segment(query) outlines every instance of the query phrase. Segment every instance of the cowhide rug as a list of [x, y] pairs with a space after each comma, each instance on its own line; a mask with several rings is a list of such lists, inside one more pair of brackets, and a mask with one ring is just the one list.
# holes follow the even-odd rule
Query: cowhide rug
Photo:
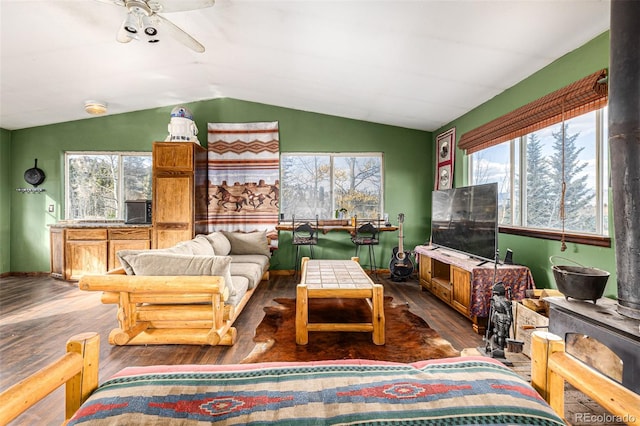
[[[420, 317], [410, 312], [406, 304], [394, 304], [391, 297], [385, 297], [386, 344], [381, 346], [373, 344], [371, 333], [349, 332], [309, 332], [309, 343], [303, 346], [295, 344], [295, 299], [285, 298], [273, 299], [278, 305], [265, 307], [265, 317], [256, 330], [254, 340], [256, 344], [253, 350], [241, 363], [288, 361], [313, 361], [339, 359], [367, 359], [408, 363], [423, 360], [458, 356], [459, 352], [447, 341], [442, 338]], [[309, 299], [309, 322], [370, 322], [371, 313], [364, 299]]]

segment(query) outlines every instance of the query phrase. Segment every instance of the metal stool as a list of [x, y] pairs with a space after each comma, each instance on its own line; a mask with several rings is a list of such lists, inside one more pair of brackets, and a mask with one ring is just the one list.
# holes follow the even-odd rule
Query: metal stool
[[356, 220], [356, 228], [352, 240], [356, 247], [355, 257], [359, 257], [360, 246], [368, 246], [369, 254], [369, 265], [372, 272], [377, 276], [375, 253], [374, 246], [379, 244], [378, 234], [379, 232], [378, 228], [373, 224], [371, 220], [369, 220], [359, 226]]
[[313, 247], [318, 244], [318, 217], [316, 214], [315, 222], [315, 226], [313, 225], [313, 221], [308, 219], [304, 219], [296, 221], [295, 216], [292, 216], [293, 233], [292, 236], [292, 243], [296, 248], [294, 271], [294, 275], [297, 275], [299, 269], [300, 253], [300, 248], [304, 246], [309, 247], [309, 257], [313, 259], [314, 255]]

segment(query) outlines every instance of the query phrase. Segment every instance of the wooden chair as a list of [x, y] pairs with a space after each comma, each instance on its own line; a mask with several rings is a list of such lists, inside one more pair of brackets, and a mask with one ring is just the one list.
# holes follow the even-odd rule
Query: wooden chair
[[319, 226], [318, 216], [316, 215], [315, 220], [307, 219], [300, 219], [296, 220], [295, 216], [292, 216], [293, 233], [292, 236], [292, 245], [294, 245], [296, 250], [295, 256], [294, 273], [296, 277], [299, 269], [300, 255], [300, 249], [305, 246], [309, 247], [309, 257], [314, 259], [314, 252], [313, 247], [318, 244]]
[[355, 227], [355, 231], [352, 237], [352, 241], [356, 246], [355, 257], [359, 257], [360, 246], [367, 246], [369, 253], [369, 266], [372, 272], [377, 276], [375, 253], [374, 247], [379, 244], [379, 240], [378, 236], [379, 230], [377, 225], [380, 223], [378, 218], [377, 222], [371, 219], [359, 221], [356, 217]]

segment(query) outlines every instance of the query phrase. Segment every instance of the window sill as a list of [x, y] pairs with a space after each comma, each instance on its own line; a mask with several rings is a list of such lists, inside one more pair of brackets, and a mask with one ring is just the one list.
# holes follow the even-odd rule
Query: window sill
[[[523, 236], [543, 239], [561, 241], [562, 235], [560, 232], [547, 230], [543, 230], [528, 228], [505, 226], [499, 226], [499, 233]], [[605, 247], [611, 247], [611, 238], [597, 235], [570, 233], [566, 232], [564, 240], [568, 243], [575, 243], [594, 246]]]

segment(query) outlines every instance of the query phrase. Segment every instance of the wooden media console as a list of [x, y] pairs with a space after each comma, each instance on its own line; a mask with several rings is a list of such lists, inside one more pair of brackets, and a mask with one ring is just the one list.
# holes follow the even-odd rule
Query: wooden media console
[[484, 263], [479, 260], [448, 252], [444, 249], [437, 249], [432, 246], [418, 246], [414, 249], [418, 257], [419, 269], [419, 278], [421, 286], [462, 314], [472, 321], [474, 331], [481, 335], [485, 333], [495, 275], [495, 281], [502, 281], [509, 291], [512, 300], [520, 300], [525, 298], [525, 290], [536, 288], [529, 268], [521, 265], [509, 265], [499, 264], [496, 270], [494, 263]]

